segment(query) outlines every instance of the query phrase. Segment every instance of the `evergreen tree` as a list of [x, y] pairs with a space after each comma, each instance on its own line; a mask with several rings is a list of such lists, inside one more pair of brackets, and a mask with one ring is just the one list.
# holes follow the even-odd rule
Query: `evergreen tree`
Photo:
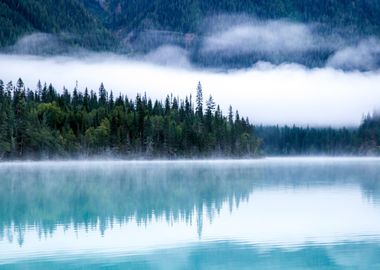
[[201, 119], [203, 118], [203, 92], [202, 87], [200, 81], [197, 86], [196, 95], [196, 112], [197, 116]]
[[15, 120], [15, 127], [14, 131], [15, 136], [16, 148], [17, 155], [22, 156], [24, 152], [27, 141], [28, 135], [28, 121], [27, 117], [28, 115], [27, 111], [27, 107], [25, 95], [25, 90], [23, 80], [22, 82], [21, 77], [17, 82], [16, 87], [14, 91], [14, 97], [13, 101]]
[[99, 90], [99, 105], [105, 107], [106, 104], [108, 99], [108, 95], [103, 83], [101, 83]]

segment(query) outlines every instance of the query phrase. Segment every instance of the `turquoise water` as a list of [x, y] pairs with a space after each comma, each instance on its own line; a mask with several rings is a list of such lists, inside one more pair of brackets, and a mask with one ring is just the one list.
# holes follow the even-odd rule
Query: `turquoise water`
[[245, 161], [230, 161], [124, 162], [120, 161], [8, 163], [0, 164], [0, 269], [380, 269], [380, 159], [370, 158], [285, 158]]

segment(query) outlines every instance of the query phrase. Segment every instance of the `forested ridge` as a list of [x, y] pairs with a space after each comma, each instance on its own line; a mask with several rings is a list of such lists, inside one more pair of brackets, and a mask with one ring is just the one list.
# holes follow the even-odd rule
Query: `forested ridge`
[[202, 85], [198, 83], [195, 100], [191, 96], [182, 99], [168, 95], [164, 102], [152, 100], [145, 95], [138, 95], [133, 100], [121, 95], [116, 97], [101, 84], [98, 93], [86, 89], [83, 94], [76, 88], [70, 93], [66, 88], [59, 94], [52, 85], [38, 83], [35, 91], [25, 87], [23, 82], [20, 78], [14, 87], [11, 81], [5, 85], [0, 80], [0, 158], [35, 158], [88, 156], [103, 155], [107, 154], [113, 157], [163, 157], [167, 158], [184, 157], [207, 157], [212, 156], [235, 157], [251, 157], [258, 154], [259, 141], [255, 135], [253, 127], [247, 118], [240, 117], [238, 111], [234, 112], [230, 109], [228, 115], [224, 116], [219, 106], [217, 106], [211, 96], [204, 103]]
[[132, 1], [110, 0], [80, 0], [85, 6], [105, 22], [108, 27], [112, 29], [124, 28], [130, 31], [139, 28], [152, 28], [183, 32], [197, 32], [204, 18], [219, 14], [246, 14], [262, 19], [280, 19], [284, 18], [301, 22], [325, 23], [333, 27], [343, 27], [347, 30], [358, 33], [380, 34], [379, 16], [380, 12], [380, 3], [375, 0], [302, 0], [276, 0], [272, 1], [254, 0], [209, 0], [205, 1], [197, 0], [190, 1], [186, 0], [144, 0]]
[[198, 84], [194, 101], [192, 96], [181, 98], [170, 95], [163, 101], [151, 99], [145, 95], [138, 94], [134, 99], [121, 95], [115, 96], [101, 84], [97, 92], [86, 89], [82, 93], [77, 87], [71, 91], [65, 88], [59, 92], [51, 85], [38, 83], [35, 89], [26, 88], [20, 78], [14, 86], [12, 82], [5, 84], [0, 80], [0, 159], [87, 157], [104, 156], [124, 158], [183, 158], [224, 157], [237, 158], [270, 155], [280, 156], [295, 155], [376, 155], [380, 153], [380, 117], [376, 114], [366, 116], [359, 128], [325, 128], [286, 126], [255, 126], [246, 118], [242, 117], [230, 107], [226, 116], [210, 95], [204, 102], [202, 86]]
[[[9, 46], [25, 35], [38, 32], [57, 34], [70, 44], [93, 50], [107, 50], [126, 49], [138, 32], [149, 30], [162, 30], [179, 34], [180, 39], [186, 39], [185, 33], [190, 33], [200, 36], [205, 29], [204, 20], [213, 16], [222, 14], [245, 15], [264, 20], [288, 19], [295, 22], [325, 24], [327, 30], [332, 32], [343, 31], [347, 37], [374, 36], [380, 36], [380, 2], [375, 0], [322, 0], [318, 1], [310, 0], [301, 1], [295, 0], [278, 0], [274, 1], [252, 0], [243, 1], [239, 0], [232, 1], [226, 0], [215, 1], [163, 0], [137, 0], [130, 1], [112, 0], [0, 0], [0, 47]], [[139, 49], [140, 44], [132, 50]]]
[[25, 35], [38, 32], [55, 34], [68, 44], [94, 50], [110, 50], [114, 45], [115, 41], [112, 35], [94, 15], [86, 9], [83, 6], [79, 1], [75, 0], [0, 0], [0, 47], [9, 46]]

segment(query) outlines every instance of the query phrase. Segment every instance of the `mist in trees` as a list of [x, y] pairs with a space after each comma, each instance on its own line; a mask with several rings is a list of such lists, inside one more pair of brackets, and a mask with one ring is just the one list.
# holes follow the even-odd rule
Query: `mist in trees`
[[225, 116], [211, 95], [204, 100], [202, 85], [198, 82], [194, 101], [191, 95], [184, 98], [168, 95], [164, 101], [151, 99], [145, 95], [138, 94], [133, 100], [121, 94], [115, 96], [113, 92], [108, 92], [102, 82], [97, 92], [86, 88], [83, 93], [76, 87], [71, 91], [65, 88], [59, 92], [52, 86], [38, 82], [34, 91], [26, 87], [20, 78], [15, 85], [11, 81], [5, 84], [0, 80], [0, 159], [25, 159], [89, 157], [136, 158], [200, 158], [209, 157], [232, 158], [243, 158], [267, 155], [378, 155], [380, 147], [380, 117], [376, 114], [365, 117], [359, 128], [321, 128], [289, 126], [254, 126], [230, 106]]

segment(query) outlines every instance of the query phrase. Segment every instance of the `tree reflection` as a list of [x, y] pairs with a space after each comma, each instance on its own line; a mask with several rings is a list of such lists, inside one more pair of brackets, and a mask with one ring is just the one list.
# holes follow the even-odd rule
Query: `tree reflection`
[[347, 163], [294, 163], [242, 162], [170, 162], [164, 163], [134, 162], [86, 162], [22, 164], [3, 164], [0, 168], [1, 181], [0, 190], [0, 237], [23, 244], [23, 231], [30, 226], [39, 231], [40, 236], [53, 234], [58, 225], [69, 227], [91, 229], [98, 228], [103, 235], [108, 228], [116, 224], [124, 224], [134, 219], [137, 223], [147, 225], [154, 219], [163, 219], [169, 222], [185, 221], [197, 225], [199, 235], [201, 238], [204, 212], [211, 222], [226, 202], [230, 207], [230, 211], [238, 207], [240, 202], [248, 200], [254, 190], [271, 187], [282, 188], [311, 187], [337, 185], [360, 185], [365, 196], [375, 203], [380, 202], [380, 166], [373, 162]]

